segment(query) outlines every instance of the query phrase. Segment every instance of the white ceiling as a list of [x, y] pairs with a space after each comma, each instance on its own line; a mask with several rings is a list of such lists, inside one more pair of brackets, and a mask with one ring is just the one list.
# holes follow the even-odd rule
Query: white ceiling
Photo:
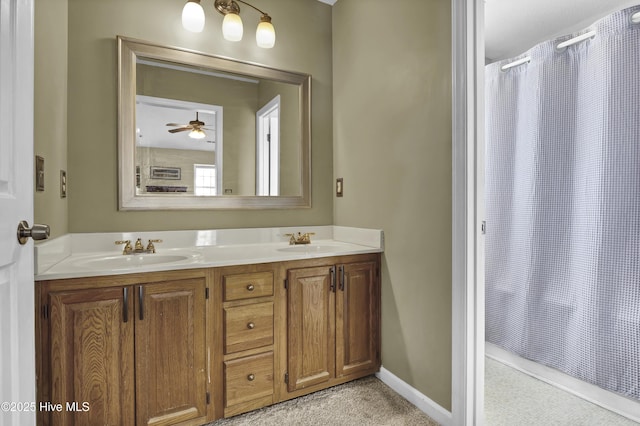
[[[137, 96], [136, 107], [136, 147], [145, 147], [205, 151], [215, 151], [214, 143], [216, 134], [215, 128], [217, 123], [215, 109], [219, 107], [174, 100], [169, 100], [144, 96]], [[176, 128], [176, 126], [167, 126], [167, 123], [187, 124], [192, 120], [196, 120], [196, 111], [198, 112], [200, 121], [204, 122], [207, 129], [205, 130], [206, 138], [198, 140], [188, 137], [189, 131], [170, 133], [167, 130]]]
[[523, 53], [538, 43], [575, 32], [586, 28], [601, 18], [613, 12], [635, 5], [640, 4], [640, 0], [485, 0], [485, 56], [489, 62], [512, 57]]

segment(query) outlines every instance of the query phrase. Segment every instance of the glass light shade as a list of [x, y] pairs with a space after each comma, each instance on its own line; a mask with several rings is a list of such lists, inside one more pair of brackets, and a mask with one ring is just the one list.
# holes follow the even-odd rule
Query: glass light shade
[[234, 13], [227, 13], [224, 18], [222, 26], [223, 35], [226, 40], [231, 41], [241, 41], [243, 34], [243, 26], [242, 21], [239, 15]]
[[192, 138], [197, 139], [201, 139], [205, 138], [206, 135], [204, 131], [200, 129], [194, 129], [189, 133], [189, 137]]
[[273, 25], [269, 22], [265, 21], [261, 21], [258, 25], [256, 32], [256, 41], [258, 46], [262, 48], [272, 48], [275, 44], [275, 31]]
[[185, 5], [182, 12], [182, 24], [185, 29], [192, 32], [202, 32], [204, 27], [205, 22], [205, 18], [204, 11], [198, 0], [197, 1], [189, 0]]

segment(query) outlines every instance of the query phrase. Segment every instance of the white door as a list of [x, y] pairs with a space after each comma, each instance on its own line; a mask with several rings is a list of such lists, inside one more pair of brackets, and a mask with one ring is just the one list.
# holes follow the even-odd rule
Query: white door
[[279, 184], [280, 172], [280, 139], [279, 135], [280, 121], [280, 95], [278, 95], [256, 112], [256, 195], [261, 196], [276, 196], [280, 195], [280, 188]]
[[30, 239], [24, 246], [19, 244], [17, 238], [18, 223], [23, 220], [33, 223], [33, 39], [33, 0], [0, 0], [0, 328], [0, 426], [35, 424], [35, 375], [34, 286], [33, 243]]

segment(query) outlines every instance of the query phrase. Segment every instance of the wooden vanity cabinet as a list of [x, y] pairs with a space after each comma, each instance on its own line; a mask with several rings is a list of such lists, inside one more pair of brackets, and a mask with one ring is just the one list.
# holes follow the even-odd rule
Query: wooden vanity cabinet
[[312, 391], [374, 373], [380, 366], [379, 346], [380, 332], [380, 302], [379, 257], [362, 255], [335, 259], [341, 263], [320, 263], [307, 267], [289, 267], [287, 271], [287, 373], [286, 377], [287, 391], [295, 396], [305, 393], [305, 389]]
[[39, 412], [38, 424], [65, 425], [107, 425], [202, 424], [207, 422], [207, 390], [206, 307], [207, 277], [205, 271], [176, 271], [172, 272], [61, 280], [37, 283], [37, 290], [41, 316], [37, 322], [40, 335], [38, 362], [38, 400], [63, 405], [60, 411]]
[[380, 255], [376, 253], [213, 268], [46, 281], [36, 282], [37, 384], [37, 401], [64, 405], [61, 411], [39, 411], [38, 425], [202, 425], [223, 417], [229, 417], [372, 374], [380, 368]]

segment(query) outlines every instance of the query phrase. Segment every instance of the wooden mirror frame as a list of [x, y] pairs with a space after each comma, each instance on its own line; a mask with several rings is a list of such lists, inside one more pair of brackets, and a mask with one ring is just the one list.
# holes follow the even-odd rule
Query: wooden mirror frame
[[[207, 54], [190, 50], [159, 45], [143, 41], [117, 36], [118, 58], [118, 144], [119, 210], [175, 210], [198, 209], [272, 209], [311, 208], [311, 75], [269, 68], [265, 66]], [[138, 57], [163, 61], [232, 73], [297, 85], [301, 88], [299, 102], [301, 138], [300, 160], [301, 174], [299, 196], [255, 196], [223, 195], [207, 197], [191, 195], [153, 194], [136, 195], [135, 154], [136, 66]]]

